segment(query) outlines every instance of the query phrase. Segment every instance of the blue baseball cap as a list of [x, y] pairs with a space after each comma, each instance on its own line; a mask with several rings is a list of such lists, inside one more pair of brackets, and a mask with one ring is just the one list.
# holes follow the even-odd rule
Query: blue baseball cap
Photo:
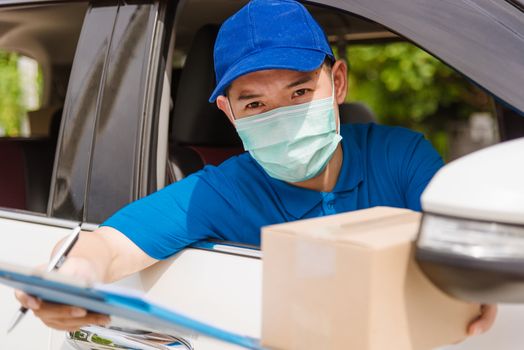
[[214, 63], [217, 84], [208, 102], [214, 102], [219, 95], [223, 95], [225, 90], [236, 78], [252, 72], [269, 69], [286, 69], [300, 71], [311, 71], [317, 69], [324, 61], [327, 55], [334, 59], [333, 52], [323, 31], [303, 5], [293, 0], [252, 0], [236, 13], [222, 24], [215, 43], [214, 52]]

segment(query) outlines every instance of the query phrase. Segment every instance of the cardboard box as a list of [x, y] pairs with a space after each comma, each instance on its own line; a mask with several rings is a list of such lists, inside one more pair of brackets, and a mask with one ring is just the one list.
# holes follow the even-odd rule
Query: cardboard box
[[421, 213], [403, 209], [378, 207], [359, 211], [265, 227], [262, 231], [263, 271], [263, 303], [262, 344], [273, 349], [304, 349], [410, 350], [431, 349], [437, 346], [456, 342], [466, 337], [467, 326], [480, 312], [479, 305], [466, 303], [452, 298], [437, 289], [423, 274], [414, 260], [413, 253], [414, 241], [417, 235]]

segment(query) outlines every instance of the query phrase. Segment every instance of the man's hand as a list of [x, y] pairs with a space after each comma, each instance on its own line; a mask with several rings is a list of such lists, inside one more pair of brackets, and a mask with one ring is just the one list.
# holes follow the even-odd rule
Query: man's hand
[[481, 307], [481, 314], [474, 320], [470, 324], [468, 328], [468, 335], [472, 336], [473, 335], [478, 335], [484, 333], [489, 330], [492, 326], [495, 320], [497, 312], [497, 305], [491, 305], [483, 304]]
[[[47, 326], [60, 330], [72, 331], [76, 330], [85, 325], [106, 325], [111, 321], [108, 316], [88, 312], [84, 309], [71, 306], [45, 302], [29, 295], [21, 291], [16, 291], [15, 296], [24, 307], [33, 311], [34, 315], [41, 319]], [[90, 283], [100, 281], [100, 276], [97, 276], [95, 266], [88, 260], [83, 258], [73, 257], [69, 257], [59, 271], [62, 273], [73, 277], [76, 279], [85, 281]]]
[[[71, 276], [78, 280], [85, 281], [90, 283], [97, 282], [109, 283], [141, 270], [155, 263], [157, 260], [151, 258], [122, 233], [110, 227], [101, 227], [92, 232], [82, 232], [78, 241], [59, 270], [60, 273]], [[19, 291], [15, 295], [22, 305], [29, 309], [47, 325], [55, 329], [72, 331], [89, 324], [107, 324], [110, 320], [108, 316], [86, 312], [85, 310], [74, 307], [44, 302]], [[60, 244], [59, 242], [55, 248], [55, 254]]]

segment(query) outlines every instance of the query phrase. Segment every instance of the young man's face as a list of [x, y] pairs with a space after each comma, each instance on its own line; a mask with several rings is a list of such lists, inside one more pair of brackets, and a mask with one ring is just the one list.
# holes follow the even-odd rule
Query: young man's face
[[343, 103], [346, 95], [347, 87], [347, 69], [344, 61], [336, 61], [331, 69], [325, 65], [313, 72], [302, 72], [278, 69], [257, 71], [237, 78], [231, 85], [228, 91], [228, 96], [218, 96], [217, 105], [228, 117], [231, 121], [262, 113], [276, 108], [304, 103], [314, 100], [331, 96], [332, 90], [332, 76], [334, 85], [334, 96], [335, 104]]

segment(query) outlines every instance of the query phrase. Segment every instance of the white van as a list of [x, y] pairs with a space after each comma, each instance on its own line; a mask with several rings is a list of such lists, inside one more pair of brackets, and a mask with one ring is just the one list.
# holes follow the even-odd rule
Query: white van
[[[23, 137], [0, 137], [0, 260], [33, 267], [46, 261], [55, 243], [79, 224], [85, 230], [93, 230], [117, 209], [207, 165], [218, 164], [229, 156], [242, 152], [241, 144], [231, 126], [207, 100], [213, 84], [212, 46], [217, 26], [246, 2], [231, 0], [136, 0], [132, 1], [100, 0], [59, 1], [53, 0], [5, 0], [0, 2], [0, 52], [12, 52], [37, 60], [43, 83], [42, 108], [29, 114], [29, 132]], [[487, 118], [467, 121], [457, 116], [459, 126], [447, 159], [452, 159], [479, 147], [524, 136], [524, 4], [519, 0], [458, 0], [454, 1], [414, 0], [323, 0], [308, 2], [307, 6], [326, 31], [329, 39], [339, 53], [356, 45], [381, 45], [398, 41], [420, 48], [450, 67], [458, 77], [486, 102]], [[119, 283], [144, 291], [150, 298], [199, 319], [232, 331], [254, 337], [260, 337], [261, 307], [261, 253], [259, 248], [234, 242], [209, 242], [197, 242], [174, 257]], [[10, 335], [0, 333], [0, 350], [117, 349], [122, 338], [148, 341], [149, 346], [133, 344], [138, 349], [222, 349], [229, 348], [197, 337], [183, 338], [175, 334], [160, 335], [135, 329], [84, 329], [72, 334], [50, 330], [29, 314]], [[520, 331], [524, 310], [504, 305], [492, 332], [449, 349], [520, 349], [524, 336]], [[19, 306], [11, 290], [0, 286], [0, 325], [7, 325]], [[347, 122], [384, 121], [357, 103], [343, 107], [350, 110]], [[477, 137], [474, 120], [490, 125], [487, 138]]]

